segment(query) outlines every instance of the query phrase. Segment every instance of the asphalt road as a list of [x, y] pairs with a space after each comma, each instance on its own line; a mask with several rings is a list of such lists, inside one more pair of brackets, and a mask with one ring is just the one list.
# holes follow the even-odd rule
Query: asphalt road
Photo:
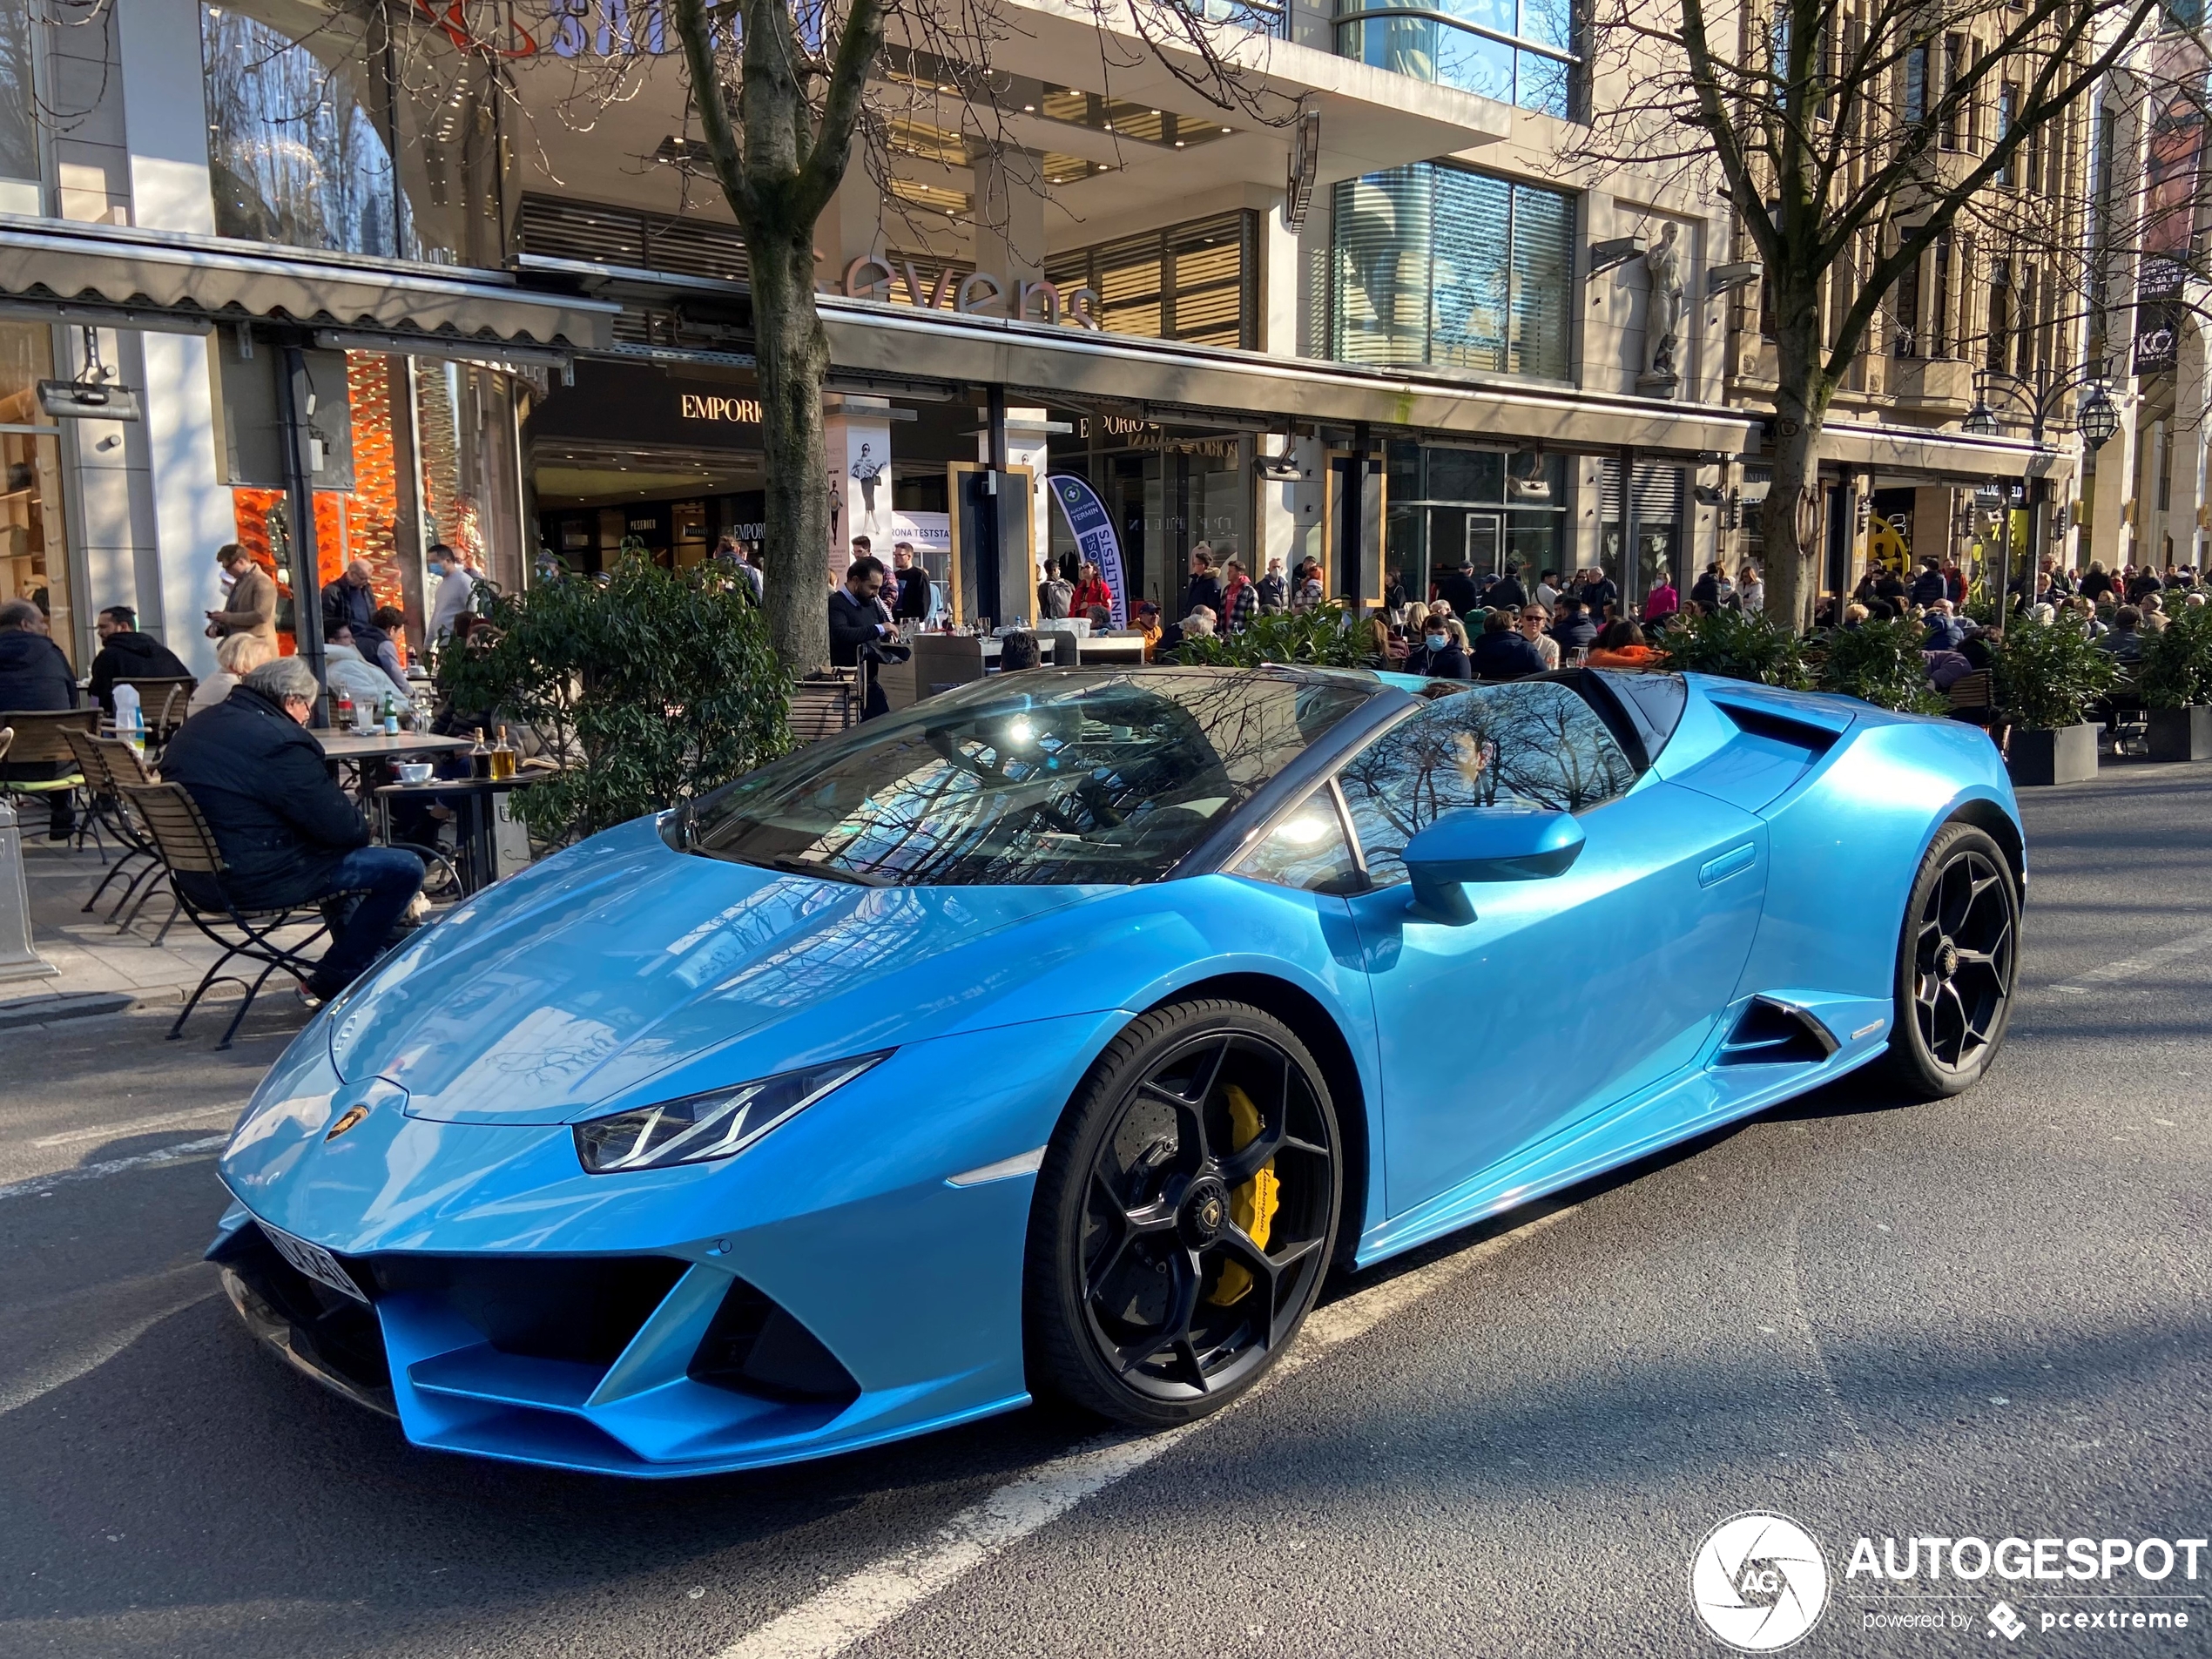
[[[1806, 1652], [2202, 1652], [2212, 1646], [2212, 1553], [2191, 1581], [1886, 1583], [1843, 1572], [1858, 1537], [2202, 1537], [2212, 1530], [2212, 767], [2136, 767], [2027, 801], [2033, 867], [2024, 988], [2008, 1048], [1983, 1086], [1956, 1102], [1905, 1107], [1853, 1081], [1400, 1265], [1333, 1284], [1300, 1365], [1249, 1401], [1166, 1446], [1097, 1446], [1096, 1426], [1035, 1411], [882, 1452], [765, 1474], [651, 1486], [535, 1473], [429, 1453], [256, 1352], [197, 1258], [220, 1206], [208, 1138], [282, 1042], [280, 1021], [226, 1056], [142, 1014], [0, 1035], [0, 1651], [3, 1655], [775, 1656], [826, 1651], [841, 1631], [860, 1656], [1718, 1654], [1689, 1604], [1691, 1553], [1723, 1517], [1768, 1509], [1800, 1521], [1824, 1545], [1836, 1588]], [[2188, 1613], [2187, 1630], [2043, 1629], [2046, 1614]], [[1899, 1611], [1958, 1620], [1943, 1631], [1866, 1628]], [[2000, 1594], [2028, 1621], [2015, 1643], [1986, 1622]]]

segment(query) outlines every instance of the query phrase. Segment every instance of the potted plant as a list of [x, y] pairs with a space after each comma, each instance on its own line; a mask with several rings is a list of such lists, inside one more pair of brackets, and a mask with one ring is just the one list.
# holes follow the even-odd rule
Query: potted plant
[[765, 619], [744, 581], [716, 561], [669, 571], [631, 540], [602, 579], [556, 569], [517, 595], [489, 597], [468, 641], [447, 645], [437, 656], [436, 681], [454, 706], [483, 720], [527, 728], [562, 770], [514, 798], [513, 809], [537, 840], [556, 842], [589, 834], [715, 787], [786, 752], [788, 679], [772, 651]]
[[2191, 761], [2212, 759], [2212, 607], [2182, 604], [2175, 611], [2164, 630], [2146, 638], [2137, 679], [2148, 711], [2148, 732], [2150, 759], [2161, 761]]
[[1811, 689], [1812, 683], [1803, 642], [1793, 630], [1762, 614], [1722, 610], [1708, 616], [1675, 617], [1661, 641], [1667, 654], [1665, 667], [1671, 671], [1694, 672], [1797, 690]]
[[1922, 626], [1908, 618], [1865, 621], [1857, 627], [1831, 631], [1814, 648], [1818, 690], [1855, 697], [1883, 709], [1936, 715], [1948, 710], [1948, 700], [1932, 690], [1922, 646]]
[[1993, 656], [1992, 674], [1996, 703], [2013, 725], [2007, 750], [2007, 764], [2015, 785], [2053, 785], [2092, 779], [2098, 769], [2095, 727], [2083, 719], [2088, 705], [2112, 687], [2119, 677], [2119, 665], [2076, 628], [2066, 623], [2040, 624], [2024, 616], [2013, 617]]

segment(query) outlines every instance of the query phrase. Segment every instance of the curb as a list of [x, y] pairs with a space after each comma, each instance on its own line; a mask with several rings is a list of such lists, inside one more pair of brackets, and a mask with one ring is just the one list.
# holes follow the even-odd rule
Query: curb
[[123, 1012], [135, 1006], [138, 999], [130, 994], [117, 992], [59, 993], [0, 1001], [0, 1030]]

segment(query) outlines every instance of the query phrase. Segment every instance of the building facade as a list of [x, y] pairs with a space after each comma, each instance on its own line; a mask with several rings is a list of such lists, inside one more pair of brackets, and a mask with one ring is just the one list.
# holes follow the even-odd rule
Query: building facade
[[[1591, 101], [1605, 98], [1564, 0], [1325, 8], [1250, 0], [1223, 14], [1247, 91], [1290, 118], [1217, 107], [1135, 44], [1103, 53], [1090, 14], [1008, 0], [1018, 17], [989, 74], [895, 44], [880, 71], [885, 161], [850, 176], [817, 230], [828, 335], [834, 546], [765, 553], [840, 563], [847, 537], [915, 541], [968, 615], [1022, 612], [1035, 559], [1074, 549], [1044, 477], [1083, 477], [1112, 519], [1130, 590], [1174, 605], [1195, 543], [1261, 569], [1316, 557], [1332, 595], [1372, 603], [1393, 572], [1414, 591], [1446, 566], [1606, 569], [1632, 603], [1659, 581], [1754, 555], [1765, 391], [1757, 291], [1717, 274], [1743, 253], [1718, 199], [1629, 167], [1588, 178], [1563, 163]], [[631, 540], [678, 565], [706, 557], [721, 533], [758, 536], [763, 483], [744, 244], [692, 151], [679, 65], [655, 6], [583, 0], [533, 34], [393, 7], [134, 0], [126, 7], [0, 9], [0, 438], [9, 466], [7, 595], [39, 595], [80, 663], [98, 608], [125, 603], [198, 669], [212, 662], [201, 614], [220, 604], [214, 549], [238, 541], [300, 584], [363, 557], [420, 640], [432, 542], [473, 547], [497, 583], [523, 583], [543, 551], [593, 570]], [[1976, 532], [1959, 501], [1993, 480], [2071, 475], [2063, 448], [1964, 432], [1977, 377], [1962, 355], [1977, 279], [1934, 273], [1968, 299], [1868, 356], [1842, 407], [1829, 476], [1833, 574], [1848, 581], [1872, 548], [1875, 503], [1909, 518], [1912, 547], [1964, 550]], [[40, 381], [128, 388], [137, 419], [49, 412]], [[981, 570], [975, 503], [997, 478], [997, 568]], [[578, 92], [611, 57], [634, 60], [624, 98]]]

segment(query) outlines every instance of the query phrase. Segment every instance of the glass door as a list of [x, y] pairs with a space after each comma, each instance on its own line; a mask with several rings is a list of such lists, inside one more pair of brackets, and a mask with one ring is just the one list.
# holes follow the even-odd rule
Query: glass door
[[1469, 512], [1465, 515], [1464, 529], [1466, 556], [1475, 577], [1501, 575], [1505, 545], [1502, 514], [1493, 512]]

